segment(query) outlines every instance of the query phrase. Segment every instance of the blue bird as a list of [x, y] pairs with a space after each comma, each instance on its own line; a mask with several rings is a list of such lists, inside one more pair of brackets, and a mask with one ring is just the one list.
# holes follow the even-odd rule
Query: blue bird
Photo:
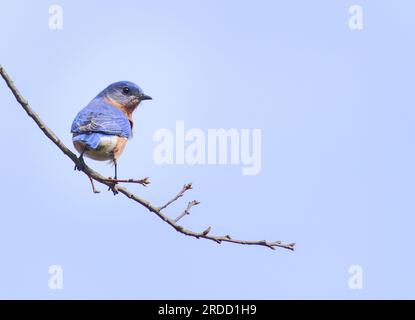
[[151, 100], [152, 98], [144, 93], [142, 89], [134, 83], [127, 81], [120, 81], [110, 85], [102, 91], [84, 108], [79, 112], [72, 123], [71, 132], [73, 136], [72, 140], [75, 148], [80, 154], [80, 160], [83, 162], [84, 155], [92, 159], [102, 161], [108, 160], [112, 162], [115, 168], [114, 179], [117, 180], [117, 163], [120, 156], [124, 149], [128, 139], [132, 137], [133, 122], [132, 115], [134, 111], [143, 100]]

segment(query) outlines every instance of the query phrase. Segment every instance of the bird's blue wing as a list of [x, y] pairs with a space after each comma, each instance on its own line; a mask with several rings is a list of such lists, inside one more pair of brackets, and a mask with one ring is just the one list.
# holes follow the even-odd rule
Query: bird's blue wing
[[94, 150], [98, 148], [100, 144], [102, 136], [103, 137], [107, 135], [105, 134], [92, 132], [94, 133], [90, 133], [78, 134], [76, 135], [72, 138], [73, 142], [81, 142], [88, 148]]
[[131, 134], [131, 125], [127, 117], [122, 111], [100, 99], [93, 99], [91, 103], [79, 112], [72, 123], [71, 132], [80, 134], [85, 133], [102, 133], [110, 135], [115, 135], [123, 137], [130, 138]]

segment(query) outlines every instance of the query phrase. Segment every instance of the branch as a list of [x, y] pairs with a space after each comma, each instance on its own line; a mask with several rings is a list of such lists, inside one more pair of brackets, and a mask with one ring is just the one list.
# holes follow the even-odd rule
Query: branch
[[190, 189], [192, 189], [192, 183], [187, 183], [189, 184], [185, 184], [179, 193], [172, 199], [162, 206], [157, 209], [162, 210], [166, 208], [171, 204], [177, 200], [181, 197], [182, 197], [185, 192]]
[[118, 183], [129, 183], [140, 184], [145, 187], [150, 183], [149, 177], [146, 177], [142, 179], [114, 179], [110, 177], [111, 178], [107, 178], [106, 181], [113, 184]]
[[191, 206], [192, 207], [196, 205], [200, 204], [200, 202], [196, 200], [194, 200], [189, 202], [187, 207], [180, 216], [179, 216], [174, 220], [176, 223], [182, 218], [186, 215], [189, 215], [190, 213]]
[[128, 183], [139, 183], [145, 186], [149, 183], [148, 178], [137, 180], [130, 179], [126, 180], [119, 180], [115, 181], [107, 178], [90, 168], [73, 153], [70, 149], [66, 147], [58, 137], [42, 120], [33, 110], [20, 93], [15, 85], [2, 66], [0, 64], [0, 74], [13, 94], [17, 101], [42, 131], [65, 155], [71, 159], [77, 168], [88, 176], [93, 187], [94, 192], [99, 192], [94, 188], [93, 180], [105, 185], [112, 189], [121, 193], [130, 199], [138, 203], [156, 215], [162, 220], [168, 224], [177, 231], [185, 235], [199, 239], [201, 238], [213, 241], [217, 243], [227, 242], [244, 245], [251, 245], [262, 246], [274, 249], [278, 247], [290, 250], [294, 250], [295, 243], [285, 244], [280, 241], [274, 241], [272, 242], [263, 240], [257, 241], [250, 241], [233, 239], [229, 235], [221, 236], [217, 236], [209, 235], [211, 227], [201, 232], [195, 232], [187, 229], [177, 223], [182, 217], [188, 214], [191, 207], [199, 203], [195, 200], [190, 202], [184, 211], [176, 220], [172, 220], [161, 211], [166, 208], [172, 203], [179, 199], [188, 190], [192, 188], [191, 184], [186, 184], [176, 196], [161, 207], [156, 207], [146, 200], [139, 197], [131, 192], [126, 188], [115, 183], [121, 182]]

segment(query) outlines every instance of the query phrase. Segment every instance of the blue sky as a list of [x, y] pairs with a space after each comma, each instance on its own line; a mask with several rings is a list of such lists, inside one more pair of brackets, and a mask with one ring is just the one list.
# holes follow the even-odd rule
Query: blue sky
[[[0, 198], [2, 203], [0, 218], [0, 298], [72, 298], [181, 299], [221, 298], [250, 299], [307, 298], [414, 298], [413, 226], [415, 174], [413, 89], [415, 48], [413, 41], [415, 3], [411, 1], [261, 1], [247, 1], [120, 1], [105, 4], [101, 1], [17, 1], [0, 3], [0, 61], [34, 109], [65, 143], [72, 148], [70, 127], [75, 114], [107, 85], [118, 80], [133, 80], [155, 99], [136, 110], [134, 139], [130, 141], [119, 163], [119, 175], [127, 178], [150, 176], [152, 184], [146, 189], [131, 185], [131, 190], [159, 205], [173, 195], [187, 182], [193, 182], [195, 188], [168, 210], [172, 217], [181, 212], [187, 201], [198, 198], [201, 202], [182, 223], [198, 231], [212, 224], [214, 234], [230, 234], [237, 238], [281, 240], [298, 243], [294, 252], [216, 243], [189, 238], [177, 233], [143, 208], [121, 196], [115, 197], [103, 187], [100, 195], [91, 194], [88, 178], [73, 170], [73, 164], [50, 142], [24, 113], [4, 84], [0, 83], [0, 102], [3, 112]], [[176, 121], [184, 121], [185, 129], [256, 128], [262, 130], [262, 169], [259, 175], [245, 176], [238, 165], [157, 165], [153, 159], [153, 133], [162, 128], [174, 129]], [[348, 29], [349, 7], [355, 4], [363, 6], [364, 29], [359, 31]], [[63, 266], [64, 290], [49, 290], [49, 265]], [[63, 30], [50, 30], [48, 8], [54, 4], [63, 7]], [[351, 290], [348, 286], [350, 265], [361, 265], [363, 272], [363, 290]], [[112, 175], [112, 168], [104, 163], [86, 160], [91, 166], [106, 175]]]

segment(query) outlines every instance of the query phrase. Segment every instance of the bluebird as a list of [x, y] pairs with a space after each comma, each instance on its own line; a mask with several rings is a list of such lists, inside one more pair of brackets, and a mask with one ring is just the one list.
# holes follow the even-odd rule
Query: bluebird
[[117, 180], [117, 162], [124, 149], [128, 139], [132, 137], [133, 122], [132, 115], [134, 111], [143, 100], [151, 100], [152, 98], [144, 93], [142, 89], [134, 83], [127, 81], [120, 81], [110, 85], [102, 91], [84, 108], [79, 112], [72, 123], [71, 132], [73, 136], [72, 140], [75, 148], [80, 154], [79, 159], [83, 162], [84, 155], [92, 159], [100, 161], [108, 160], [112, 162], [115, 168], [114, 179]]

